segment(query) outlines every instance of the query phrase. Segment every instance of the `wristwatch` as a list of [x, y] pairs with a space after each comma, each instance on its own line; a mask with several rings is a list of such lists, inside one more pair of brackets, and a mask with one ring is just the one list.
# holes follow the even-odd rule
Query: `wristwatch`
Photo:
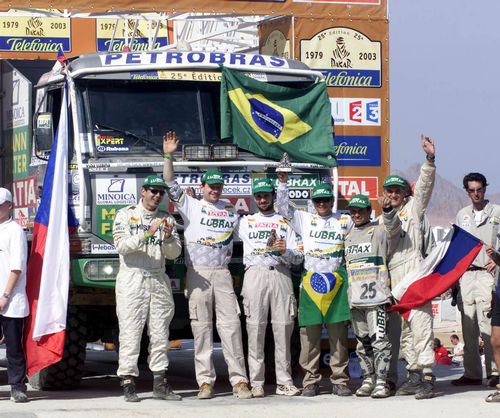
[[8, 299], [10, 298], [10, 294], [6, 292], [4, 292], [2, 296]]

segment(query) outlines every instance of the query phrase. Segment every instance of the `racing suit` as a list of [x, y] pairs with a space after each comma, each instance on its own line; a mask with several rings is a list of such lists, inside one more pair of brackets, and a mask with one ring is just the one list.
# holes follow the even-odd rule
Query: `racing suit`
[[[402, 226], [401, 238], [388, 264], [390, 279], [392, 288], [398, 284], [407, 274], [418, 266], [424, 258], [427, 249], [425, 243], [425, 226], [424, 217], [434, 186], [436, 168], [434, 162], [426, 160], [422, 165], [419, 177], [414, 187], [414, 197], [410, 197], [396, 209]], [[397, 367], [398, 357], [397, 348], [400, 342], [402, 355], [406, 361], [408, 370], [419, 371], [425, 368], [431, 368], [434, 364], [433, 334], [432, 325], [432, 305], [429, 303], [421, 307], [413, 309], [411, 318], [408, 322], [397, 312], [390, 312], [388, 326], [389, 339], [391, 343], [393, 355], [388, 375], [388, 380], [397, 383]]]
[[[248, 338], [248, 354], [249, 376], [252, 387], [263, 386], [265, 367], [264, 360], [264, 347], [269, 308], [271, 312], [271, 318], [275, 347], [276, 383], [280, 385], [292, 385], [291, 367], [290, 341], [294, 326], [294, 320], [297, 310], [290, 270], [290, 264], [297, 264], [301, 262], [302, 256], [297, 248], [295, 233], [282, 216], [275, 213], [267, 215], [258, 213], [242, 217], [236, 233], [243, 242], [244, 256], [244, 262], [246, 269], [242, 290], [243, 302]], [[273, 229], [277, 237], [286, 240], [286, 250], [283, 255], [269, 248], [274, 243], [269, 241]]]
[[391, 346], [386, 332], [387, 318], [387, 306], [390, 302], [391, 293], [389, 287], [389, 278], [387, 268], [387, 258], [395, 249], [400, 239], [401, 225], [396, 212], [393, 208], [390, 212], [383, 212], [384, 226], [372, 222], [355, 228], [346, 236], [345, 247], [346, 266], [349, 279], [348, 297], [351, 308], [351, 323], [358, 342], [356, 350], [365, 379], [376, 374], [377, 379], [385, 381], [391, 356]]
[[148, 359], [149, 367], [152, 372], [162, 372], [168, 369], [169, 326], [174, 314], [174, 304], [170, 282], [165, 270], [165, 258], [174, 259], [181, 254], [181, 243], [178, 235], [174, 228], [170, 237], [165, 239], [163, 225], [159, 227], [153, 236], [146, 238], [145, 234], [154, 220], [166, 217], [169, 223], [175, 221], [168, 213], [158, 210], [151, 212], [144, 208], [141, 201], [136, 205], [128, 206], [119, 210], [116, 215], [113, 227], [114, 244], [119, 254], [120, 266], [116, 281], [116, 309], [119, 325], [119, 361], [118, 376], [138, 376], [137, 360], [140, 353], [140, 345], [144, 324], [147, 323], [150, 342]]
[[[352, 221], [348, 215], [333, 214], [328, 217], [323, 218], [308, 212], [292, 209], [289, 205], [288, 189], [286, 184], [280, 183], [277, 192], [277, 207], [280, 214], [290, 220], [290, 224], [297, 234], [301, 236], [303, 242], [304, 258], [304, 267], [306, 271], [315, 272], [334, 272], [343, 264], [345, 234], [352, 228]], [[322, 377], [319, 371], [319, 361], [321, 353], [321, 344], [322, 323], [300, 327], [301, 352], [299, 362], [305, 373], [303, 381], [303, 387], [319, 383]], [[330, 366], [332, 373], [330, 379], [333, 384], [347, 385], [349, 378], [347, 371], [349, 358], [347, 343], [347, 330], [348, 320], [340, 322], [326, 324], [330, 345]]]
[[[466, 273], [460, 279], [460, 291], [458, 299], [458, 306], [461, 312], [463, 337], [465, 345], [464, 352], [464, 376], [473, 379], [482, 379], [482, 369], [479, 354], [478, 338], [480, 334], [484, 342], [485, 362], [487, 376], [498, 375], [498, 369], [494, 360], [493, 351], [490, 340], [491, 332], [491, 319], [487, 317], [491, 307], [492, 294], [495, 288], [496, 274], [488, 273], [484, 265], [489, 260], [484, 245]], [[456, 224], [484, 242], [485, 245], [493, 245], [494, 249], [500, 247], [500, 206], [487, 202], [480, 219], [476, 224], [475, 214], [471, 205], [460, 210], [457, 215]]]
[[233, 241], [233, 233], [238, 223], [238, 216], [234, 208], [230, 203], [220, 200], [216, 203], [211, 203], [203, 199], [198, 200], [187, 195], [176, 182], [167, 182], [169, 197], [176, 207], [184, 221], [184, 237], [187, 272], [186, 281], [186, 294], [188, 299], [190, 320], [194, 339], [196, 380], [200, 388], [204, 382], [214, 386], [216, 375], [212, 359], [213, 345], [213, 313], [215, 308], [217, 330], [221, 339], [223, 354], [228, 367], [230, 383], [234, 386], [238, 383], [247, 382], [241, 334], [240, 311], [233, 285], [233, 281], [228, 265], [232, 255]]

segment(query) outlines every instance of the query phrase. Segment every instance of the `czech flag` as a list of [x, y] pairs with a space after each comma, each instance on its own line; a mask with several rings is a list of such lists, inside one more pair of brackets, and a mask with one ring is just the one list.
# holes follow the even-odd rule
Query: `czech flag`
[[68, 205], [68, 102], [66, 85], [63, 95], [59, 122], [47, 167], [43, 185], [42, 198], [35, 220], [30, 258], [28, 262], [26, 290], [30, 306], [30, 313], [25, 322], [25, 344], [27, 360], [28, 376], [62, 359], [64, 345], [70, 274], [69, 232], [77, 226], [77, 221]]
[[65, 65], [69, 62], [68, 61], [63, 51], [62, 46], [61, 44], [60, 44], [57, 55], [57, 62], [58, 60], [61, 64]]
[[483, 244], [479, 239], [454, 224], [442, 242], [437, 245], [417, 268], [406, 275], [398, 285], [392, 291], [393, 296], [399, 303], [390, 307], [388, 311], [398, 311], [407, 321], [411, 316], [411, 310], [424, 305], [450, 288], [466, 271], [482, 248]]

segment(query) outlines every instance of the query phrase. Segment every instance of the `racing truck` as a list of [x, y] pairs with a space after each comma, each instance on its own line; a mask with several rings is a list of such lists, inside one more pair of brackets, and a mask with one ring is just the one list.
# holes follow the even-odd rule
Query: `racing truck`
[[[27, 178], [39, 197], [49, 156], [57, 127], [64, 87], [69, 85], [69, 203], [79, 222], [77, 231], [70, 236], [71, 277], [65, 347], [62, 360], [31, 377], [29, 382], [37, 389], [67, 389], [78, 384], [82, 376], [87, 342], [98, 341], [117, 342], [114, 285], [120, 262], [113, 243], [112, 232], [114, 216], [120, 208], [138, 202], [142, 182], [148, 175], [162, 173], [163, 164], [162, 147], [163, 135], [168, 130], [175, 130], [181, 145], [174, 162], [177, 182], [183, 187], [199, 187], [204, 170], [216, 168], [224, 173], [225, 183], [223, 195], [242, 214], [257, 210], [252, 198], [252, 181], [255, 176], [267, 176], [277, 182], [275, 171], [278, 161], [270, 160], [241, 149], [237, 145], [220, 141], [220, 96], [221, 64], [261, 81], [294, 87], [305, 87], [322, 80], [322, 75], [300, 62], [272, 56], [226, 53], [165, 50], [161, 51], [112, 53], [92, 53], [70, 58], [66, 66], [57, 63], [52, 70], [42, 75], [35, 87], [34, 95], [31, 155], [28, 159]], [[298, 206], [306, 207], [311, 189], [319, 182], [332, 182], [332, 169], [312, 163], [292, 163], [293, 171], [289, 181], [290, 198]], [[176, 303], [176, 314], [171, 324], [171, 338], [191, 338], [187, 305], [184, 294], [185, 266], [182, 256], [166, 265]], [[236, 241], [230, 266], [236, 290], [241, 288], [243, 276], [242, 245]], [[36, 207], [26, 215], [28, 228], [35, 215]], [[175, 214], [175, 208], [165, 199], [163, 208]], [[177, 215], [178, 228], [182, 233], [182, 219]]]

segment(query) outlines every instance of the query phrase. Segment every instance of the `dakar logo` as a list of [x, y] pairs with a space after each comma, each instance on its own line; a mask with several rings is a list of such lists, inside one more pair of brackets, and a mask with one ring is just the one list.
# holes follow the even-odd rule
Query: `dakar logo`
[[351, 58], [349, 58], [350, 52], [346, 48], [345, 41], [343, 37], [338, 37], [336, 41], [336, 48], [332, 51], [333, 57], [331, 60], [331, 68], [352, 68]]
[[28, 20], [26, 30], [26, 35], [29, 36], [44, 36], [43, 22], [41, 18], [39, 17], [33, 17]]

